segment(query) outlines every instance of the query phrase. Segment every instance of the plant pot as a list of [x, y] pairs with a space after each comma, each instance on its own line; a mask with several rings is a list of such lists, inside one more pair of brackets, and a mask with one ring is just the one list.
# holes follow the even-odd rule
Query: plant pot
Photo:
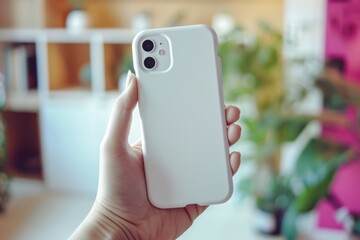
[[88, 20], [87, 15], [85, 11], [78, 9], [74, 9], [76, 10], [72, 10], [67, 16], [66, 21], [66, 27], [69, 31], [74, 32], [78, 32], [83, 30], [87, 28], [88, 24]]
[[284, 212], [282, 211], [284, 210], [265, 210], [258, 208], [257, 208], [255, 212], [254, 225], [256, 230], [260, 233], [265, 235], [276, 236], [281, 234], [281, 226]]

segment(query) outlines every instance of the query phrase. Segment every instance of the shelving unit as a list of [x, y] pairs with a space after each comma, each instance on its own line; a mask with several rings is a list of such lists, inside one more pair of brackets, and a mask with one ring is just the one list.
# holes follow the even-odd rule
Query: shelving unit
[[38, 121], [39, 116], [36, 112], [28, 111], [30, 112], [20, 111], [5, 111], [3, 114], [3, 118], [5, 123], [7, 139], [7, 155], [9, 160], [8, 165], [8, 171], [14, 176], [36, 179], [43, 179], [42, 166], [40, 156], [41, 156], [40, 149], [40, 134]]
[[[39, 179], [45, 179], [46, 183], [52, 188], [81, 191], [93, 191], [96, 186], [98, 168], [99, 144], [105, 129], [112, 102], [119, 93], [120, 65], [129, 60], [130, 44], [135, 34], [132, 30], [120, 29], [110, 29], [86, 30], [75, 33], [62, 29], [25, 30], [0, 30], [0, 57], [2, 58], [0, 70], [5, 71], [5, 82], [8, 87], [6, 108], [3, 116], [9, 138], [7, 150], [9, 159], [8, 170], [14, 176]], [[34, 45], [36, 58], [37, 84], [37, 89], [12, 89], [14, 80], [6, 71], [7, 57], [5, 52], [15, 46], [24, 46], [29, 44]], [[28, 164], [31, 169], [31, 160], [33, 165], [32, 172], [22, 168]], [[23, 71], [15, 65], [13, 71]], [[64, 181], [64, 172], [69, 174]], [[77, 175], [81, 175], [82, 179], [76, 179]], [[23, 135], [26, 129], [28, 135]]]
[[38, 112], [39, 110], [39, 100], [38, 91], [36, 90], [31, 90], [21, 95], [17, 94], [12, 94], [8, 95], [6, 101], [7, 101], [6, 106], [6, 110], [10, 110], [16, 112]]
[[[104, 71], [110, 66], [115, 64], [115, 61], [121, 61], [121, 59], [115, 59], [115, 55], [122, 56], [124, 49], [128, 49], [135, 34], [133, 31], [129, 30], [114, 29], [86, 30], [76, 33], [69, 32], [65, 29], [47, 29], [45, 30], [0, 30], [0, 42], [17, 43], [35, 43], [38, 58], [39, 86], [42, 92], [46, 92], [61, 89], [65, 90], [72, 87], [77, 87], [81, 86], [78, 75], [73, 79], [64, 80], [68, 74], [73, 77], [82, 65], [89, 61], [91, 72], [91, 92], [103, 94], [107, 90], [112, 90], [116, 89], [115, 84], [106, 83], [106, 77], [112, 74]], [[105, 59], [111, 61], [104, 66]], [[115, 49], [115, 53], [111, 52]]]

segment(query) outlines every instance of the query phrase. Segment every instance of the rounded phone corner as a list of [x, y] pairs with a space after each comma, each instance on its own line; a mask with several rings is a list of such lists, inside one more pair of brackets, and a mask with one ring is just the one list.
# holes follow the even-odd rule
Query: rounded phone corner
[[220, 203], [224, 203], [228, 201], [232, 196], [234, 191], [233, 184], [231, 184], [228, 189], [227, 193], [221, 201], [218, 202]]
[[205, 31], [211, 35], [211, 37], [213, 40], [215, 44], [216, 47], [218, 44], [218, 38], [217, 34], [214, 29], [210, 26], [205, 24], [200, 24], [198, 25], [201, 29], [202, 27]]
[[212, 199], [212, 201], [204, 202], [198, 202], [197, 204], [201, 206], [207, 206], [211, 205], [222, 204], [228, 201], [232, 197], [233, 193], [233, 187], [232, 182], [227, 189], [227, 190], [224, 194], [219, 197], [215, 199]]
[[186, 207], [186, 204], [178, 203], [172, 202], [174, 203], [167, 202], [159, 201], [159, 199], [155, 199], [151, 194], [148, 194], [148, 199], [151, 205], [159, 209], [166, 209], [177, 208], [181, 208]]
[[223, 196], [216, 201], [210, 204], [221, 204], [226, 202], [232, 197], [234, 190], [232, 182], [232, 180], [229, 185], [229, 187], [228, 187], [226, 192], [224, 192]]
[[148, 190], [148, 199], [151, 205], [155, 207], [160, 209], [164, 209], [169, 208], [165, 206], [159, 201], [157, 200], [159, 199], [154, 198], [154, 197]]

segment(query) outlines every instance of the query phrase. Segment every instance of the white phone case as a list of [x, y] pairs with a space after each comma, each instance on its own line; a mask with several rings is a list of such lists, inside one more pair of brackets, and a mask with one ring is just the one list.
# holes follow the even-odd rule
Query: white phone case
[[[189, 204], [207, 205], [225, 202], [231, 197], [233, 189], [232, 176], [229, 161], [229, 148], [226, 133], [226, 125], [221, 74], [221, 63], [217, 55], [217, 37], [215, 32], [209, 27], [205, 25], [195, 25], [180, 27], [146, 30], [138, 33], [132, 43], [133, 51], [134, 66], [138, 81], [139, 111], [142, 124], [142, 136], [144, 161], [148, 198], [153, 205], [160, 208], [166, 208], [183, 207]], [[149, 54], [158, 59], [158, 69], [148, 70], [143, 66], [143, 61]], [[155, 50], [150, 53], [146, 52], [142, 49], [142, 43], [147, 39], [155, 39]], [[163, 46], [169, 48], [158, 55]]]

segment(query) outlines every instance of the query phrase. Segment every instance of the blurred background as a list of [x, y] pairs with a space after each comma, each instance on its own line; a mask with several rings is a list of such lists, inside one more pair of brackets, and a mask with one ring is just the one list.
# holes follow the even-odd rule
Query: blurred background
[[[0, 0], [0, 239], [63, 239], [68, 237], [90, 210], [97, 191], [99, 144], [104, 133], [112, 103], [124, 87], [124, 74], [132, 68], [131, 41], [138, 31], [149, 28], [197, 24], [208, 24], [216, 30], [219, 38], [218, 52], [222, 62], [224, 95], [227, 103], [241, 107], [242, 138], [232, 149], [242, 153], [242, 166], [234, 179], [235, 189], [233, 197], [226, 204], [211, 206], [180, 239], [359, 239], [360, 232], [360, 153], [360, 2], [356, 0], [175, 0], [134, 0]], [[131, 143], [139, 137], [139, 116], [135, 110], [130, 138]]]

